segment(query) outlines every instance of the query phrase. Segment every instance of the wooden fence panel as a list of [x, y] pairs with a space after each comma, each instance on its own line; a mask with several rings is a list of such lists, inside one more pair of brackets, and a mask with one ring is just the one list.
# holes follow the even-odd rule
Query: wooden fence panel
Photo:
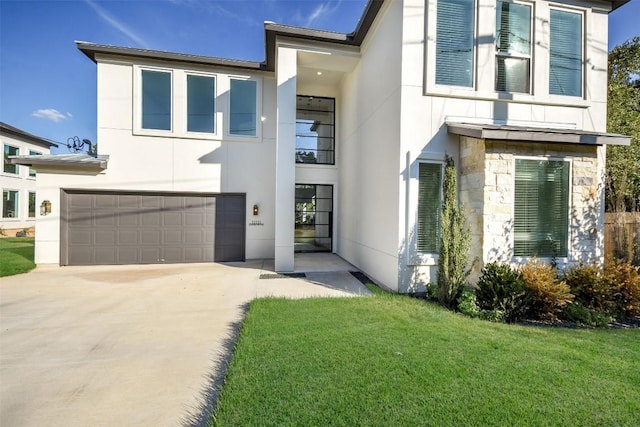
[[605, 253], [605, 257], [613, 257], [622, 258], [632, 262], [636, 265], [640, 265], [640, 212], [625, 212], [621, 213], [605, 213], [604, 230], [604, 237], [605, 243], [604, 247]]

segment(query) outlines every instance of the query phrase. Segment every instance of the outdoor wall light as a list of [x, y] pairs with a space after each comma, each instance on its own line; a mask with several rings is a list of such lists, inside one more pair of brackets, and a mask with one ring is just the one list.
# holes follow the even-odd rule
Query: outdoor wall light
[[255, 216], [259, 215], [259, 206], [256, 204], [254, 204], [253, 207], [253, 215]]
[[43, 216], [45, 216], [51, 213], [51, 203], [49, 200], [45, 200], [41, 203], [40, 208], [40, 214]]

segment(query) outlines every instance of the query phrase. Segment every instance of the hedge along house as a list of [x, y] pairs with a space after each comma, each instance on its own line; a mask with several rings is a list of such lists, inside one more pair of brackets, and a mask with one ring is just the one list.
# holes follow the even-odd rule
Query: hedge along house
[[266, 61], [259, 63], [77, 42], [78, 48], [97, 64], [99, 156], [16, 158], [16, 163], [33, 165], [38, 171], [38, 191], [52, 202], [52, 214], [37, 219], [36, 263], [99, 264], [214, 261], [274, 258], [277, 272], [294, 271], [296, 252], [325, 251], [336, 253], [385, 286], [399, 292], [421, 291], [437, 272], [442, 171], [446, 155], [454, 158], [459, 174], [459, 191], [473, 235], [472, 256], [485, 263], [497, 260], [516, 264], [531, 257], [554, 258], [560, 265], [602, 259], [603, 180], [606, 144], [630, 144], [630, 137], [606, 134], [607, 13], [626, 1], [576, 0], [568, 1], [424, 0], [369, 1], [354, 33], [342, 34], [265, 23]]

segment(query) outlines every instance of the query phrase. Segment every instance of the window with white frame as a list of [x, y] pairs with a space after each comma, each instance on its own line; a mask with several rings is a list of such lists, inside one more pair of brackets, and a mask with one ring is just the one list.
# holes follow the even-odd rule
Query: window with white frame
[[514, 256], [519, 257], [566, 257], [568, 250], [569, 207], [569, 178], [570, 162], [562, 160], [543, 160], [515, 159], [514, 220]]
[[[33, 177], [32, 178], [36, 176], [36, 170], [30, 167], [29, 170], [29, 177]], [[30, 150], [29, 153], [29, 155], [41, 155], [41, 153], [34, 151]]]
[[28, 195], [28, 217], [31, 218], [35, 218], [36, 214], [36, 193], [34, 192], [29, 192]]
[[255, 80], [239, 79], [230, 79], [230, 88], [228, 120], [229, 127], [228, 134], [235, 136], [247, 136], [252, 137], [257, 135], [257, 83]]
[[496, 7], [496, 66], [495, 85], [496, 91], [530, 93], [531, 65], [531, 33], [532, 8], [531, 4], [516, 3], [508, 1], [498, 1]]
[[551, 8], [550, 13], [550, 22], [549, 26], [550, 36], [549, 94], [575, 96], [582, 96], [583, 58], [583, 31], [582, 26], [583, 14], [576, 12]]
[[438, 0], [436, 18], [436, 59], [435, 84], [468, 87], [473, 87], [475, 44], [474, 36], [475, 32], [475, 0]]
[[163, 130], [170, 131], [172, 128], [172, 73], [168, 71], [148, 70], [144, 68], [141, 72], [141, 126], [143, 129], [156, 130]]
[[428, 253], [435, 254], [439, 252], [441, 229], [442, 181], [442, 165], [439, 163], [432, 163], [422, 162], [418, 164], [418, 201], [417, 236], [417, 251], [420, 253]]
[[15, 190], [3, 190], [2, 209], [2, 218], [18, 218], [19, 210], [19, 192]]
[[9, 145], [4, 144], [3, 161], [3, 173], [18, 175], [19, 173], [19, 166], [14, 164], [9, 163], [9, 156], [15, 156], [19, 155], [19, 148]]
[[215, 81], [215, 77], [209, 76], [191, 74], [187, 74], [187, 132], [215, 133], [215, 98], [216, 94]]

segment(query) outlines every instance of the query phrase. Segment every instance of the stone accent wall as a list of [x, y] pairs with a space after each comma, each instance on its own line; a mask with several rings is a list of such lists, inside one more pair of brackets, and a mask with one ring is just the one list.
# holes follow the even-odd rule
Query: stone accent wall
[[483, 140], [461, 137], [460, 176], [460, 199], [465, 207], [468, 223], [472, 232], [472, 242], [471, 259], [476, 257], [479, 261], [473, 270], [471, 280], [477, 279], [479, 271], [484, 264], [491, 262], [516, 263], [513, 259], [513, 222], [515, 174], [515, 157], [546, 158], [563, 158], [571, 161], [569, 252], [567, 258], [557, 260], [561, 265], [595, 261], [603, 262], [603, 192], [605, 152], [603, 147], [580, 145]]

